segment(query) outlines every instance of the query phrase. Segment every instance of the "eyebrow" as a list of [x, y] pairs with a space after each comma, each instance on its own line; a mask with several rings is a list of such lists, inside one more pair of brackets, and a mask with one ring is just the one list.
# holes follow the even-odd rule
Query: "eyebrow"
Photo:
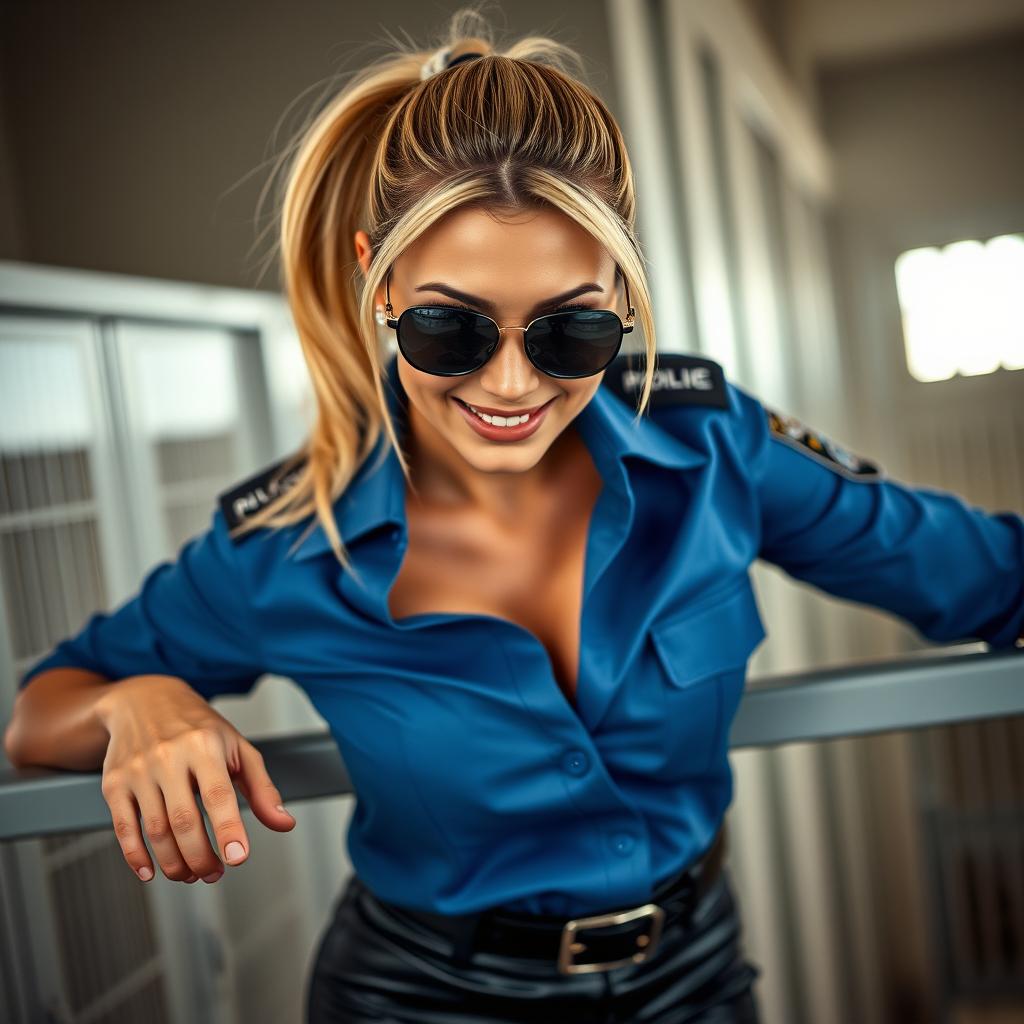
[[[429, 282], [415, 287], [415, 292], [428, 291], [436, 291], [469, 305], [479, 308], [490, 314], [496, 313], [496, 305], [488, 300], [459, 291], [441, 282]], [[543, 309], [559, 305], [587, 292], [603, 292], [604, 290], [598, 283], [588, 282], [568, 291], [540, 302], [533, 307], [530, 313], [535, 313]]]

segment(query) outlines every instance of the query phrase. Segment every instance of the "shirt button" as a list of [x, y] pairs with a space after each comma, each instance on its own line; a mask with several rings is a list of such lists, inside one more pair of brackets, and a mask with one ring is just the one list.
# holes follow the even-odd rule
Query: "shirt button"
[[584, 751], [578, 750], [571, 750], [563, 757], [563, 767], [566, 772], [578, 776], [586, 773], [589, 767], [589, 759]]
[[615, 852], [622, 856], [626, 856], [630, 854], [634, 848], [635, 844], [635, 840], [634, 836], [628, 833], [617, 833], [612, 836], [612, 845]]

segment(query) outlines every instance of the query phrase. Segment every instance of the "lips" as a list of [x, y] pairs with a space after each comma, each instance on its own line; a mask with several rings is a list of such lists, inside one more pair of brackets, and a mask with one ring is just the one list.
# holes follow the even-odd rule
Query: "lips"
[[484, 419], [473, 411], [464, 401], [452, 398], [459, 409], [467, 424], [476, 434], [488, 441], [506, 444], [515, 444], [525, 441], [534, 435], [545, 421], [548, 410], [554, 403], [554, 398], [538, 407], [524, 420], [515, 419], [515, 426], [499, 426]]
[[[473, 403], [473, 408], [488, 415], [495, 416], [509, 417], [526, 415], [535, 413], [554, 399], [549, 399], [548, 401], [536, 406], [524, 409], [516, 410], [505, 410], [492, 408], [479, 405]], [[455, 398], [456, 401], [468, 408], [470, 404], [459, 398]]]

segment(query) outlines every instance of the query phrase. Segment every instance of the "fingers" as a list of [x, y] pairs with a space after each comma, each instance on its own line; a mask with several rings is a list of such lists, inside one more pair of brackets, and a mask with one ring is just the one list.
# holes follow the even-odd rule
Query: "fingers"
[[209, 750], [198, 751], [192, 765], [203, 804], [210, 819], [218, 848], [227, 863], [234, 866], [244, 863], [248, 856], [250, 845], [242, 820], [237, 797], [228, 768], [228, 759], [221, 740], [221, 751], [219, 755]]
[[[222, 876], [224, 869], [208, 837], [202, 812], [196, 800], [193, 775], [201, 765], [223, 763], [225, 758], [224, 744], [217, 730], [198, 729], [172, 743], [162, 744], [153, 749], [150, 759], [150, 768], [166, 809], [166, 821], [174, 841], [174, 847], [186, 865], [191, 878], [201, 877], [210, 884]], [[165, 863], [156, 851], [162, 867]], [[211, 794], [203, 794], [204, 802]]]
[[[192, 771], [199, 770], [199, 764], [207, 762], [207, 758], [203, 757], [193, 762], [191, 770], [188, 764], [178, 766], [169, 777], [157, 780], [161, 783], [169, 823], [178, 849], [193, 876], [200, 877], [207, 883], [216, 882], [223, 874], [224, 868], [208, 838], [202, 811], [195, 798]], [[217, 798], [216, 793], [204, 792], [200, 789], [204, 802]]]
[[283, 806], [280, 793], [267, 772], [264, 759], [259, 750], [243, 738], [239, 745], [239, 752], [240, 771], [235, 778], [235, 782], [241, 790], [254, 814], [265, 825], [277, 831], [290, 831], [295, 825], [295, 819]]
[[138, 806], [143, 832], [161, 869], [167, 878], [174, 881], [195, 881], [196, 876], [181, 853], [168, 818], [167, 808], [160, 788], [151, 777], [141, 777], [135, 781], [134, 797]]
[[[218, 858], [217, 850], [228, 864], [239, 865], [246, 861], [250, 848], [231, 774], [260, 822], [278, 831], [291, 831], [296, 821], [281, 805], [281, 795], [267, 773], [261, 753], [241, 736], [235, 737], [236, 747], [215, 729], [197, 729], [182, 739], [155, 747], [131, 769], [113, 768], [105, 771], [101, 787], [124, 858], [143, 882], [154, 877], [153, 861], [145, 842], [147, 837], [157, 863], [168, 879], [193, 883], [200, 877], [212, 883], [221, 877], [225, 868]], [[216, 849], [211, 845], [203, 818], [204, 807], [213, 827]], [[197, 790], [203, 806], [195, 799]]]
[[153, 864], [143, 838], [139, 822], [137, 805], [126, 787], [114, 787], [104, 778], [103, 794], [110, 810], [114, 831], [126, 861], [142, 881], [148, 881], [154, 877]]

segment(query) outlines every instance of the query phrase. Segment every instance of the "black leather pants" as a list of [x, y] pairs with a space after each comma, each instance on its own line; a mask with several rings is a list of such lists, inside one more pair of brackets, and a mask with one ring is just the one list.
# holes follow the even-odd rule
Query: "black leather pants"
[[515, 1022], [534, 1024], [758, 1024], [759, 1016], [752, 985], [762, 970], [743, 957], [741, 923], [726, 865], [695, 908], [692, 918], [666, 926], [657, 951], [646, 961], [590, 973], [562, 975], [553, 962], [478, 952], [467, 966], [450, 961], [451, 942], [413, 920], [398, 918], [380, 904], [357, 876], [353, 876], [335, 906], [334, 916], [319, 942], [307, 993], [307, 1024], [364, 1024], [368, 1022], [439, 1024], [493, 1024]]

